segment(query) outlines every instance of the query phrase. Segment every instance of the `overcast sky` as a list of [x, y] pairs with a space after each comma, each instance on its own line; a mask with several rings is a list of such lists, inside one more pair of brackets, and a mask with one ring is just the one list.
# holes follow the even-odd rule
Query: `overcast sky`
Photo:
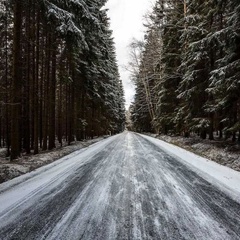
[[126, 105], [127, 109], [133, 100], [134, 92], [134, 87], [130, 80], [129, 73], [124, 68], [129, 61], [129, 53], [128, 46], [134, 37], [135, 38], [140, 40], [143, 39], [144, 34], [143, 19], [144, 14], [151, 10], [154, 0], [109, 0], [105, 7], [109, 9], [108, 14], [110, 18], [111, 24], [111, 28], [113, 31], [113, 35], [116, 46], [117, 59], [118, 61], [121, 78], [123, 82], [125, 93]]

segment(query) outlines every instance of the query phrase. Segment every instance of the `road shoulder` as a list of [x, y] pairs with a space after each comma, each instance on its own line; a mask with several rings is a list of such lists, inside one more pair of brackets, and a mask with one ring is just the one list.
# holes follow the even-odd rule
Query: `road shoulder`
[[202, 157], [170, 143], [145, 135], [139, 134], [141, 136], [153, 143], [167, 152], [171, 155], [175, 156], [177, 159], [187, 165], [205, 179], [226, 193], [232, 198], [236, 201], [240, 203], [240, 172], [234, 170], [228, 167], [219, 164], [206, 158]]

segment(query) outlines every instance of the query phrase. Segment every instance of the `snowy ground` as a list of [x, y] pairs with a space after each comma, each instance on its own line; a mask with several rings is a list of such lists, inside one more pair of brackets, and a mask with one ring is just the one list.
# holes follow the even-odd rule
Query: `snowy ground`
[[240, 173], [202, 158], [156, 139], [128, 132], [108, 138], [85, 149], [80, 150], [44, 167], [0, 185], [0, 240], [16, 239], [20, 240], [41, 239], [75, 240], [80, 239], [93, 240], [122, 239], [170, 239], [235, 240], [240, 239], [240, 203], [236, 200], [240, 193]]
[[6, 153], [6, 149], [2, 148], [0, 150], [0, 183], [4, 182], [34, 170], [40, 167], [50, 163], [60, 158], [73, 152], [88, 146], [99, 141], [103, 139], [104, 138], [94, 138], [96, 139], [79, 142], [77, 142], [69, 146], [65, 146], [61, 148], [59, 147], [51, 151], [46, 151], [36, 155], [24, 155], [20, 158], [14, 162], [10, 162], [10, 160], [5, 158]]
[[197, 154], [201, 156], [205, 157], [222, 165], [226, 166], [235, 170], [240, 171], [240, 145], [236, 144], [234, 144], [230, 141], [227, 142], [222, 140], [216, 140], [212, 141], [208, 140], [203, 140], [198, 137], [185, 138], [183, 137], [175, 136], [171, 136], [151, 134], [146, 134], [152, 136], [169, 143], [179, 146]]

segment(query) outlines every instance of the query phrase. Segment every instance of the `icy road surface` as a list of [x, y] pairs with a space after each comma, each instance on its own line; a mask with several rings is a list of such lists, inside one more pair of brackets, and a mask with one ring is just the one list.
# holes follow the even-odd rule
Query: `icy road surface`
[[240, 239], [240, 203], [234, 200], [213, 184], [215, 180], [208, 181], [192, 167], [167, 152], [153, 141], [146, 137], [132, 133], [125, 133], [112, 137], [93, 145], [86, 149], [74, 153], [48, 166], [41, 168], [36, 171], [0, 185], [0, 239], [31, 240], [43, 239], [64, 240], [86, 239], [84, 240], [144, 239], [171, 240], [192, 239], [215, 240]]

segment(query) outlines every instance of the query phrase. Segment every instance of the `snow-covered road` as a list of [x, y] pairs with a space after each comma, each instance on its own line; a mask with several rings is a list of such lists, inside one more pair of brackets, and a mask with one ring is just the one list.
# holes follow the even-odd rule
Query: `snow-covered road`
[[[74, 153], [54, 163], [30, 173], [0, 185], [0, 240], [15, 239], [19, 240], [42, 239], [67, 240], [84, 239], [88, 240], [141, 239], [174, 239], [178, 240], [183, 239], [221, 240], [234, 239], [240, 239], [240, 203], [230, 198], [231, 188], [226, 193], [218, 188], [219, 182], [207, 175], [205, 180], [203, 170], [200, 175], [198, 170], [166, 151], [153, 141], [146, 137], [129, 132], [125, 132], [104, 140], [85, 149]], [[237, 180], [239, 176], [238, 173], [234, 173]], [[236, 191], [231, 196], [238, 196]]]

